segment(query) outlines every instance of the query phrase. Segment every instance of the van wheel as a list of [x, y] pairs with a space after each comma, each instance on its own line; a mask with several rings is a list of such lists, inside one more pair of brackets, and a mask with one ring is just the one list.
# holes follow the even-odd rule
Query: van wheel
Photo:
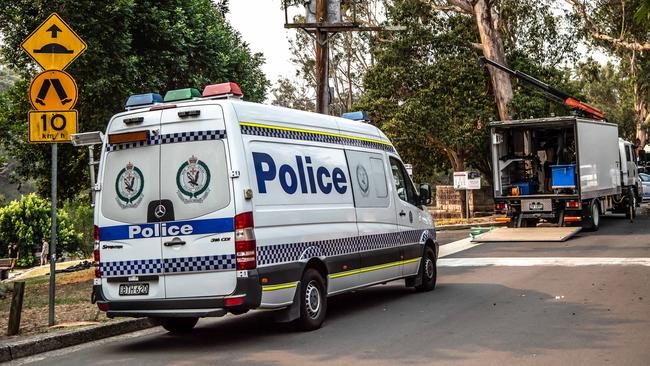
[[155, 322], [161, 325], [164, 329], [173, 334], [181, 334], [190, 332], [194, 328], [198, 321], [197, 317], [182, 317], [178, 318], [159, 318], [155, 319]]
[[327, 300], [326, 291], [323, 279], [320, 273], [313, 268], [309, 268], [305, 272], [300, 283], [300, 317], [297, 321], [297, 325], [304, 331], [310, 331], [320, 328], [325, 318], [327, 306]]
[[599, 228], [600, 214], [600, 210], [599, 205], [595, 199], [590, 202], [588, 207], [588, 211], [583, 215], [583, 229], [590, 231], [597, 231]]
[[422, 273], [422, 283], [415, 287], [417, 291], [422, 292], [430, 291], [434, 289], [436, 284], [437, 276], [436, 260], [435, 255], [432, 249], [427, 245], [423, 254], [420, 267], [420, 273]]

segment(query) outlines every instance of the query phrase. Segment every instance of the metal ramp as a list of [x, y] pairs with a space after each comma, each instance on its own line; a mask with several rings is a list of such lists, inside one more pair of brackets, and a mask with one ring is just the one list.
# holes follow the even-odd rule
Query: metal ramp
[[507, 228], [503, 227], [475, 236], [471, 242], [538, 242], [542, 241], [553, 242], [558, 242], [565, 241], [578, 233], [582, 229], [579, 227], [546, 227], [524, 228]]

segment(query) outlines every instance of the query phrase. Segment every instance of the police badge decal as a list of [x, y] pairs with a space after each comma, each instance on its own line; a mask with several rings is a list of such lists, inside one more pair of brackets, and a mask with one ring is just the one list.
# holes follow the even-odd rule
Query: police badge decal
[[207, 165], [196, 157], [193, 154], [189, 159], [182, 164], [178, 170], [176, 177], [176, 182], [178, 190], [177, 192], [179, 196], [184, 203], [198, 202], [202, 202], [207, 196], [210, 190], [208, 188], [211, 176], [210, 171]]
[[115, 184], [116, 194], [116, 199], [119, 205], [123, 208], [137, 207], [142, 200], [142, 194], [144, 186], [144, 177], [140, 169], [130, 162], [118, 173]]

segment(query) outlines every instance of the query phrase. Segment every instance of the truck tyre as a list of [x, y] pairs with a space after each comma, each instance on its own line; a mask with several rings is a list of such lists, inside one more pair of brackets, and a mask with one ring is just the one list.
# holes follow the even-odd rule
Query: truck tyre
[[434, 252], [429, 246], [426, 246], [423, 254], [420, 266], [420, 273], [422, 273], [422, 283], [415, 287], [416, 291], [421, 292], [425, 292], [430, 291], [434, 289], [436, 284], [437, 276], [436, 260]]
[[628, 219], [632, 222], [636, 216], [636, 209], [637, 205], [636, 194], [632, 191], [630, 191], [625, 209], [625, 214], [627, 219]]
[[583, 229], [590, 231], [597, 231], [599, 228], [600, 214], [600, 210], [598, 202], [594, 198], [590, 203], [586, 211], [583, 216]]
[[326, 290], [322, 276], [315, 268], [308, 268], [305, 272], [300, 283], [300, 316], [297, 320], [297, 324], [299, 328], [305, 331], [311, 331], [320, 328], [325, 318], [327, 306], [327, 301]]
[[198, 321], [198, 317], [182, 317], [178, 318], [158, 318], [153, 321], [161, 325], [164, 329], [173, 334], [181, 334], [190, 332], [194, 328]]

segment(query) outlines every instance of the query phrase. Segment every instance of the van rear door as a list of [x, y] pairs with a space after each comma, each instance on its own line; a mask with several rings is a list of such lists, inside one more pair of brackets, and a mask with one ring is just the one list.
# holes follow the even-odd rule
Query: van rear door
[[232, 294], [236, 285], [236, 273], [234, 227], [235, 205], [232, 192], [228, 144], [223, 113], [219, 105], [195, 105], [164, 110], [161, 117], [160, 172], [160, 208], [166, 212], [160, 218], [162, 245], [162, 255], [165, 268], [166, 298], [217, 296]]
[[[148, 220], [148, 208], [151, 203], [159, 201], [159, 168], [160, 146], [153, 143], [160, 128], [161, 111], [147, 111], [117, 117], [111, 123], [107, 132], [109, 141], [105, 148], [105, 154], [101, 162], [100, 179], [102, 186], [98, 197], [99, 211], [96, 222], [100, 233], [100, 270], [102, 278], [102, 290], [107, 300], [127, 300], [156, 299], [165, 297], [161, 243], [160, 237], [155, 234], [155, 225]], [[110, 144], [117, 138], [128, 142]]]

